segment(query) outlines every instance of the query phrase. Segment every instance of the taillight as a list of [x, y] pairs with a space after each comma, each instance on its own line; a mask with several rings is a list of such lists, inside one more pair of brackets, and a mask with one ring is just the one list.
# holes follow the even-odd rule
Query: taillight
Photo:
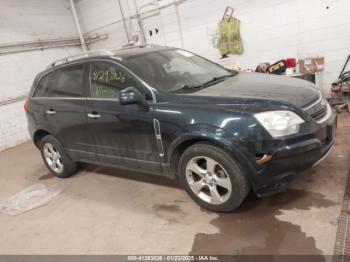
[[26, 100], [25, 104], [24, 105], [24, 109], [26, 113], [29, 112], [30, 102], [30, 100]]

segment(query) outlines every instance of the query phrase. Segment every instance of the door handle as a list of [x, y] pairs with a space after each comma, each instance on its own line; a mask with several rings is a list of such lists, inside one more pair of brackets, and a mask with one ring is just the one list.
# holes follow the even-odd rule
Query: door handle
[[56, 113], [56, 111], [52, 109], [50, 109], [46, 111], [46, 114], [51, 115], [57, 114]]
[[98, 113], [94, 112], [90, 113], [89, 113], [86, 115], [90, 118], [97, 119], [101, 117]]

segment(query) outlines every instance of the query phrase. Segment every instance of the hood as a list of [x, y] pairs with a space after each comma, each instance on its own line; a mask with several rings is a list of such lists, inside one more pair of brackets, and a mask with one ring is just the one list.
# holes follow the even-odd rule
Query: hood
[[212, 86], [203, 89], [191, 94], [191, 96], [198, 96], [230, 98], [259, 99], [270, 100], [290, 103], [298, 107], [304, 107], [312, 103], [319, 98], [319, 92], [315, 86], [315, 85], [307, 81], [290, 77], [256, 73], [248, 73], [242, 72], [233, 77], [228, 78], [224, 81]]

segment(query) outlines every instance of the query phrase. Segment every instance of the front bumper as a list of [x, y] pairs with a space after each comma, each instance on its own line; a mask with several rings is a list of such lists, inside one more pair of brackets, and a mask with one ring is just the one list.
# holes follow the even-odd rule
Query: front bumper
[[251, 176], [251, 180], [254, 190], [258, 196], [263, 196], [275, 193], [283, 190], [289, 187], [301, 171], [311, 167], [317, 164], [326, 157], [331, 150], [334, 143], [337, 123], [337, 117], [335, 113], [331, 112], [330, 116], [323, 123], [318, 124], [318, 128], [314, 130], [312, 134], [309, 135], [309, 139], [294, 142], [273, 150], [272, 160], [265, 164], [258, 166], [255, 175]]

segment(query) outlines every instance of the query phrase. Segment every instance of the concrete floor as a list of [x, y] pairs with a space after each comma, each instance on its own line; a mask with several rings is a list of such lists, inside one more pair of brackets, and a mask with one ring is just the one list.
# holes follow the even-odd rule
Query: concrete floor
[[346, 113], [339, 116], [339, 123], [336, 145], [329, 157], [318, 166], [305, 172], [289, 191], [273, 196], [257, 200], [252, 194], [237, 212], [230, 214], [218, 214], [201, 209], [178, 187], [177, 182], [160, 177], [89, 165], [72, 178], [61, 180], [51, 176], [46, 169], [36, 148], [29, 142], [0, 153], [0, 200], [5, 199], [27, 187], [36, 183], [42, 183], [49, 186], [56, 185], [65, 190], [45, 205], [17, 216], [10, 216], [0, 213], [0, 254], [196, 254], [332, 254], [337, 226], [337, 218], [340, 210], [346, 179], [349, 169], [350, 115]]

